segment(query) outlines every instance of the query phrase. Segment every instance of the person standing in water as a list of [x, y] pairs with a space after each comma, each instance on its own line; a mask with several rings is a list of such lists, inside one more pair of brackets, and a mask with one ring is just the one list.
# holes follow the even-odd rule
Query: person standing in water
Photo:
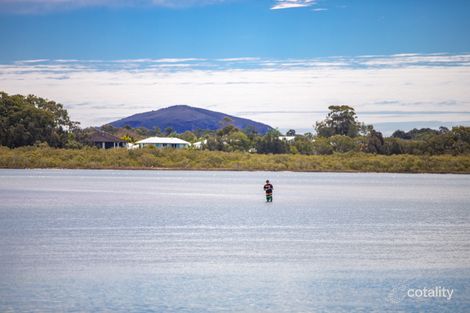
[[270, 184], [269, 180], [266, 180], [266, 184], [264, 185], [264, 189], [266, 193], [266, 202], [272, 202], [273, 198], [272, 193], [273, 195], [273, 186], [274, 185]]

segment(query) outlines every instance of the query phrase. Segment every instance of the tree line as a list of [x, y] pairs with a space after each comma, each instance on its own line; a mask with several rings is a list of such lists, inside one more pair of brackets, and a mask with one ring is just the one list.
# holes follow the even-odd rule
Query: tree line
[[[374, 154], [389, 155], [401, 154], [430, 155], [449, 154], [454, 155], [470, 153], [470, 127], [461, 126], [450, 129], [442, 127], [437, 130], [425, 128], [407, 131], [397, 130], [389, 137], [385, 137], [371, 125], [359, 122], [354, 108], [345, 105], [329, 106], [329, 112], [324, 120], [316, 122], [311, 133], [299, 134], [292, 128], [285, 134], [295, 139], [286, 141], [279, 130], [274, 129], [265, 134], [258, 134], [253, 128], [239, 129], [232, 124], [230, 118], [224, 118], [218, 131], [197, 130], [193, 132], [189, 131], [179, 134], [170, 128], [164, 130], [126, 127], [120, 128], [104, 125], [100, 129], [129, 142], [133, 142], [149, 136], [169, 136], [181, 138], [192, 143], [199, 141], [203, 150], [231, 152], [248, 152], [262, 154], [282, 154], [327, 155], [337, 153], [361, 152]], [[27, 96], [15, 95], [11, 96], [0, 91], [0, 145], [12, 148], [43, 144], [56, 148], [80, 148], [92, 145], [88, 138], [97, 128], [80, 128], [78, 122], [71, 121], [66, 110], [61, 104], [31, 95]]]
[[70, 120], [67, 110], [61, 104], [31, 95], [27, 96], [17, 95], [10, 96], [4, 92], [0, 92], [0, 145], [13, 148], [44, 143], [52, 147], [61, 148], [67, 148], [78, 144], [77, 139], [80, 137], [76, 135], [79, 130], [79, 123]]

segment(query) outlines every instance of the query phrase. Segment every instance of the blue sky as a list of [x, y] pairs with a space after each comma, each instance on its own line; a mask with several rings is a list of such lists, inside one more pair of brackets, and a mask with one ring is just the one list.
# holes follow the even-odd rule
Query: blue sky
[[271, 10], [278, 2], [270, 0], [189, 1], [185, 0], [152, 1], [14, 0], [0, 0], [0, 37], [2, 44], [0, 51], [0, 61], [12, 61], [20, 59], [43, 58], [104, 59], [189, 57], [220, 58], [252, 56], [278, 58], [304, 58], [324, 56], [349, 56], [369, 54], [424, 53], [434, 53], [438, 52], [457, 53], [470, 51], [470, 17], [470, 1], [394, 0], [372, 0], [350, 1], [346, 0], [292, 1], [311, 6]]
[[385, 131], [395, 128], [464, 124], [470, 124], [470, 95], [467, 87], [470, 83], [470, 1], [348, 0], [68, 0], [0, 0], [0, 89], [10, 93], [32, 93], [62, 102], [83, 125], [98, 125], [126, 115], [182, 103], [248, 117], [285, 129], [293, 127], [309, 131], [314, 121], [323, 117], [329, 105], [343, 103], [355, 106], [361, 119], [374, 124]]

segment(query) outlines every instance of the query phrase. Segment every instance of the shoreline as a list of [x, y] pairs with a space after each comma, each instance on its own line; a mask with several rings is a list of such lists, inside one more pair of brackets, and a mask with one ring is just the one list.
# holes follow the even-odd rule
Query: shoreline
[[84, 167], [76, 167], [72, 168], [62, 167], [23, 167], [0, 167], [0, 170], [79, 170], [113, 171], [172, 171], [179, 172], [177, 171], [200, 172], [277, 172], [306, 173], [321, 173], [368, 174], [417, 174], [454, 175], [470, 175], [470, 172], [458, 172], [444, 171], [440, 172], [436, 171], [432, 172], [418, 171], [404, 171], [400, 172], [382, 171], [372, 171], [350, 170], [275, 170], [253, 169], [243, 169], [221, 168], [169, 168], [147, 167], [102, 167], [98, 168]]
[[57, 149], [46, 147], [27, 147], [12, 149], [0, 147], [0, 169], [79, 169], [102, 170], [141, 170], [180, 171], [242, 171], [251, 172], [255, 171], [272, 172], [341, 173], [385, 173], [470, 174], [470, 154], [453, 155], [411, 155], [407, 154], [393, 155], [385, 155], [358, 153], [351, 153], [324, 155], [279, 154], [254, 154], [239, 152], [226, 152], [199, 150], [144, 149], [134, 150], [117, 149], [103, 150], [93, 148], [75, 149]]

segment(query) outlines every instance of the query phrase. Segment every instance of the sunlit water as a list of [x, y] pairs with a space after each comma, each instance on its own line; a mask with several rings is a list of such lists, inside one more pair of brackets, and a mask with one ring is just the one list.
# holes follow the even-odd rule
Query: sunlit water
[[[226, 172], [34, 170], [0, 170], [0, 312], [411, 312], [470, 312], [470, 175], [435, 175]], [[454, 289], [452, 298], [409, 297], [409, 290], [436, 287]], [[274, 185], [274, 203], [265, 203], [262, 186], [268, 177]]]

